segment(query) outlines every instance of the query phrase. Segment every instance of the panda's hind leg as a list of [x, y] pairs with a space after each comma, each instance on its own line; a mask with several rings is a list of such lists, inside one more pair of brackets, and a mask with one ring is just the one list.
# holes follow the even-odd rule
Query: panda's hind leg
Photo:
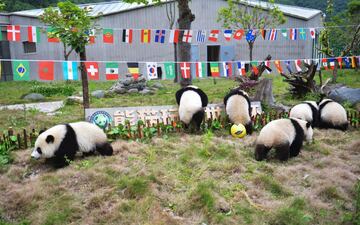
[[268, 147], [263, 144], [257, 144], [255, 148], [255, 158], [257, 161], [261, 161], [266, 158], [269, 151], [270, 151], [271, 147]]
[[251, 121], [249, 122], [245, 125], [245, 127], [248, 135], [249, 133], [251, 135], [253, 131], [253, 126]]
[[284, 161], [288, 160], [290, 156], [290, 147], [289, 143], [285, 143], [277, 146], [275, 146], [276, 152], [276, 156], [279, 160]]
[[110, 156], [113, 154], [113, 150], [112, 146], [109, 143], [105, 142], [107, 143], [100, 144], [96, 146], [96, 151], [100, 153], [101, 155], [106, 156]]
[[195, 127], [196, 131], [199, 131], [201, 126], [201, 124], [204, 118], [204, 110], [201, 110], [197, 112], [193, 115], [192, 120], [192, 122]]

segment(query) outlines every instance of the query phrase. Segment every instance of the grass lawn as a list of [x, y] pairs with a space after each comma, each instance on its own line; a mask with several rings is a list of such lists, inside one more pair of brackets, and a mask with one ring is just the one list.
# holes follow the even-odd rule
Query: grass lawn
[[[31, 224], [202, 224], [285, 224], [293, 225], [320, 224], [360, 224], [359, 208], [360, 204], [360, 130], [352, 128], [345, 132], [315, 129], [313, 143], [305, 144], [299, 156], [286, 162], [280, 162], [274, 159], [262, 162], [254, 161], [253, 153], [257, 132], [242, 139], [233, 138], [224, 131], [204, 133], [200, 135], [193, 135], [178, 133], [143, 141], [116, 141], [112, 143], [115, 153], [110, 157], [93, 156], [84, 158], [78, 157], [66, 168], [55, 170], [41, 161], [29, 160], [31, 149], [13, 151], [13, 163], [0, 168], [0, 225]], [[49, 127], [55, 124], [83, 120], [83, 109], [77, 105], [66, 105], [58, 115], [50, 116], [34, 111], [18, 111], [0, 110], [0, 131], [11, 126], [16, 129]], [[124, 95], [101, 99], [91, 99], [91, 107], [139, 106], [146, 105], [175, 105], [174, 95], [179, 86], [171, 81], [160, 81], [165, 87], [149, 97], [138, 94]], [[35, 82], [0, 82], [0, 104], [27, 103], [19, 98], [41, 83]], [[224, 79], [194, 80], [194, 84], [203, 89], [208, 95], [211, 103], [220, 103], [229, 89], [237, 84], [233, 81]], [[305, 99], [292, 99], [287, 93], [287, 86], [278, 75], [265, 75], [273, 80], [273, 90], [276, 101], [286, 105], [292, 105]], [[353, 71], [339, 71], [338, 81], [343, 82], [352, 87], [360, 87], [360, 73]], [[90, 82], [90, 91], [109, 88], [114, 82]], [[76, 92], [82, 91], [79, 82], [64, 83], [57, 82], [48, 85], [73, 87]], [[46, 97], [49, 101], [66, 99], [64, 95]]]

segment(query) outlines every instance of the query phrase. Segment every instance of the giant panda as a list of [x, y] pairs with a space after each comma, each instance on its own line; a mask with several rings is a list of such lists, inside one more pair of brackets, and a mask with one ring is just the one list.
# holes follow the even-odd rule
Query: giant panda
[[272, 121], [263, 127], [256, 141], [255, 152], [255, 159], [260, 161], [266, 158], [268, 153], [271, 148], [275, 148], [276, 152], [277, 158], [283, 161], [286, 160], [290, 157], [294, 157], [298, 155], [302, 146], [304, 140], [311, 141], [313, 134], [313, 130], [310, 123], [306, 121], [295, 118], [290, 118], [288, 119], [280, 119]]
[[107, 137], [103, 130], [94, 124], [86, 122], [76, 122], [67, 124], [57, 125], [41, 133], [36, 140], [34, 149], [31, 155], [32, 158], [37, 159], [43, 158], [47, 159], [52, 158], [55, 167], [62, 167], [68, 165], [68, 160], [73, 160], [77, 152], [81, 152], [85, 155], [90, 154], [96, 151], [102, 155], [109, 156], [113, 154], [113, 148], [107, 141]]
[[253, 128], [251, 117], [251, 105], [248, 94], [244, 91], [243, 91], [239, 88], [235, 88], [230, 91], [224, 98], [224, 102], [226, 113], [230, 121], [231, 122], [235, 124], [243, 124], [245, 127], [248, 134], [252, 134]]
[[347, 130], [348, 126], [347, 114], [345, 109], [338, 103], [330, 99], [323, 99], [319, 104], [319, 127], [322, 128], [331, 128], [338, 129], [343, 131]]
[[204, 107], [206, 107], [208, 103], [208, 98], [206, 94], [202, 90], [195, 86], [190, 85], [180, 89], [176, 93], [176, 100], [179, 107], [179, 116], [180, 120], [185, 124], [185, 128], [189, 128], [192, 123], [198, 131], [204, 118]]
[[305, 101], [292, 107], [289, 114], [289, 117], [292, 117], [304, 120], [311, 123], [312, 125], [312, 127], [314, 127], [318, 125], [318, 108], [319, 110], [318, 104], [314, 101]]

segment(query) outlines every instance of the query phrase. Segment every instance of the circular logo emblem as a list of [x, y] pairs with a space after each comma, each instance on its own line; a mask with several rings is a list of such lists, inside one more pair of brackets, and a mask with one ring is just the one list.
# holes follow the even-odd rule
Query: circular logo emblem
[[97, 111], [91, 115], [89, 121], [94, 124], [98, 126], [103, 129], [105, 129], [112, 121], [112, 119], [109, 113], [105, 111]]

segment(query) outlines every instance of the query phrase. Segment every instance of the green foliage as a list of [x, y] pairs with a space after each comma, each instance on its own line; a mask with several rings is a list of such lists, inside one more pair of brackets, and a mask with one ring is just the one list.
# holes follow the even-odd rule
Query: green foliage
[[196, 189], [192, 192], [191, 196], [192, 202], [191, 200], [192, 208], [197, 209], [204, 209], [210, 212], [214, 209], [215, 201], [213, 194], [214, 183], [210, 182], [202, 182], [197, 185]]
[[7, 138], [5, 138], [5, 140], [0, 141], [0, 168], [12, 162], [12, 160], [11, 151], [17, 148], [17, 137], [15, 136], [10, 136]]
[[264, 175], [262, 175], [256, 178], [256, 179], [266, 190], [271, 192], [275, 197], [287, 197], [291, 196], [291, 192], [290, 194], [289, 191], [285, 190], [277, 181], [276, 182], [272, 176]]
[[306, 203], [304, 199], [300, 198], [296, 198], [289, 207], [285, 207], [279, 210], [279, 211], [270, 222], [270, 224], [277, 225], [289, 225], [287, 224], [296, 225], [303, 225], [310, 224], [313, 219], [313, 217], [305, 212], [306, 207]]
[[90, 8], [81, 8], [74, 4], [69, 1], [59, 2], [57, 5], [59, 10], [52, 7], [46, 8], [44, 12], [40, 17], [41, 21], [53, 28], [52, 33], [48, 36], [59, 38], [66, 46], [70, 46], [72, 51], [73, 49], [78, 53], [85, 51], [85, 47], [89, 42], [89, 35], [91, 30], [96, 28], [94, 17], [89, 16]]
[[360, 181], [358, 180], [355, 186], [355, 210], [353, 218], [353, 221], [355, 225], [360, 225]]
[[61, 84], [44, 84], [40, 85], [36, 85], [34, 86], [30, 89], [30, 92], [38, 93], [43, 95], [47, 97], [54, 96], [70, 96], [76, 91], [75, 87], [71, 85]]

